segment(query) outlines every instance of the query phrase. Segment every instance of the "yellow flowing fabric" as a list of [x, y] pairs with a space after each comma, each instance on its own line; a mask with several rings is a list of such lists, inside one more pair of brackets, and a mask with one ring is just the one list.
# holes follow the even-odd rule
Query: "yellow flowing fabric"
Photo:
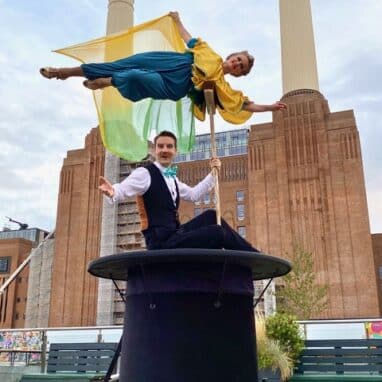
[[[178, 150], [183, 153], [191, 150], [194, 140], [194, 120], [192, 112], [192, 103], [188, 96], [177, 101], [146, 99], [136, 102], [132, 102], [122, 97], [114, 87], [109, 87], [102, 90], [98, 90], [93, 92], [99, 119], [99, 126], [104, 146], [112, 153], [122, 158], [132, 161], [139, 161], [147, 155], [147, 141], [153, 133], [158, 133], [162, 130], [172, 131], [178, 137]], [[56, 52], [72, 57], [84, 63], [109, 62], [135, 54], [147, 51], [168, 51], [185, 52], [185, 45], [172, 18], [167, 15], [136, 26], [124, 31], [84, 43], [57, 50]]]

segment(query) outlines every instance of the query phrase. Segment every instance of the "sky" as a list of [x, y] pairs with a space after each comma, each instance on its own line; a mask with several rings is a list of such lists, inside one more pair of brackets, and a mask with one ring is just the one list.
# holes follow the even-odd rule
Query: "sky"
[[[44, 80], [37, 70], [45, 66], [77, 66], [76, 60], [51, 52], [53, 50], [103, 36], [106, 30], [107, 0], [0, 0], [0, 227], [19, 228], [7, 222], [5, 215], [34, 227], [52, 230], [55, 225], [60, 168], [68, 150], [83, 148], [86, 134], [97, 125], [97, 116], [91, 92], [83, 87], [80, 79], [70, 79], [66, 81]], [[311, 0], [320, 90], [328, 101], [331, 112], [354, 109], [361, 142], [371, 233], [382, 232], [382, 149], [382, 41], [381, 36], [382, 0]], [[233, 51], [248, 50], [256, 57], [255, 68], [248, 77], [229, 80], [234, 88], [241, 89], [255, 102], [263, 104], [272, 103], [282, 97], [281, 63], [278, 0], [243, 0], [236, 2], [225, 0], [176, 0], [135, 0], [135, 24], [178, 10], [184, 24], [192, 35], [203, 37], [222, 57]], [[255, 114], [248, 123], [271, 122], [271, 113]], [[217, 132], [233, 128], [220, 120], [216, 122]], [[208, 132], [208, 125], [197, 124], [197, 132]]]

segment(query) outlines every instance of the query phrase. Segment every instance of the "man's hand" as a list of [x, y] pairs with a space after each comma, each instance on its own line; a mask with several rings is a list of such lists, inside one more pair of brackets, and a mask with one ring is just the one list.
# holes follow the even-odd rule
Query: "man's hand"
[[211, 158], [210, 162], [210, 166], [212, 170], [215, 168], [216, 168], [219, 173], [221, 166], [221, 162], [219, 158]]
[[112, 197], [114, 196], [114, 190], [111, 184], [108, 180], [101, 176], [99, 178], [99, 185], [98, 189], [105, 195], [111, 198]]

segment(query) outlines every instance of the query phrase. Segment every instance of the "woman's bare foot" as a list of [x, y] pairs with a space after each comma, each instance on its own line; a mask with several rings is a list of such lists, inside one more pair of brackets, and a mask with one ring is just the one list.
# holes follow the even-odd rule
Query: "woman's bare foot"
[[50, 79], [54, 78], [62, 80], [65, 80], [70, 77], [75, 76], [84, 76], [84, 74], [81, 67], [63, 68], [58, 68], [46, 67], [40, 69], [40, 74], [44, 77]]
[[44, 77], [48, 79], [57, 78], [55, 79], [60, 79], [60, 70], [56, 68], [47, 67], [43, 68], [40, 68], [40, 74]]
[[96, 90], [104, 88], [112, 85], [111, 80], [113, 78], [109, 77], [107, 78], [100, 78], [93, 80], [85, 80], [83, 83], [83, 85], [89, 89], [94, 90]]

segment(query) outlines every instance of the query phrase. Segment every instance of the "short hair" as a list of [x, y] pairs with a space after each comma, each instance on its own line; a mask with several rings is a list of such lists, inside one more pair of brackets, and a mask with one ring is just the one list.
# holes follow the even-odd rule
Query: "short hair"
[[254, 64], [254, 57], [247, 52], [249, 51], [241, 51], [239, 52], [232, 53], [225, 59], [227, 60], [233, 56], [241, 54], [246, 56], [248, 60], [248, 67], [247, 71], [244, 72], [239, 76], [243, 75], [247, 75], [251, 70]]
[[177, 137], [172, 132], [168, 131], [161, 131], [154, 139], [154, 143], [155, 147], [158, 139], [158, 138], [163, 136], [166, 137], [170, 137], [174, 139], [175, 143], [175, 148], [177, 148]]

